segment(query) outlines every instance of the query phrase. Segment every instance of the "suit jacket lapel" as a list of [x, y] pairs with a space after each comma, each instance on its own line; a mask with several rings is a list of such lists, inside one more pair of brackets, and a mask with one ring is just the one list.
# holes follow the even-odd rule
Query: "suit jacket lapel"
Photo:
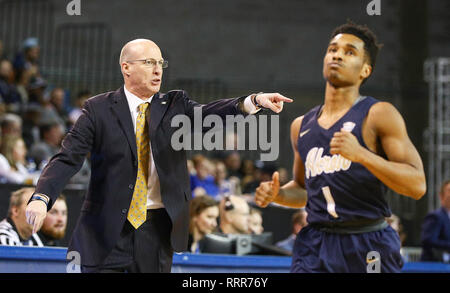
[[152, 137], [152, 134], [156, 134], [156, 130], [162, 119], [167, 109], [168, 109], [169, 103], [167, 95], [157, 93], [152, 99], [150, 107], [150, 115], [146, 117], [148, 118], [150, 136]]
[[122, 85], [122, 87], [113, 94], [113, 101], [111, 107], [113, 111], [118, 118], [120, 125], [130, 146], [133, 156], [137, 159], [137, 152], [136, 137], [134, 132], [132, 120], [128, 103]]

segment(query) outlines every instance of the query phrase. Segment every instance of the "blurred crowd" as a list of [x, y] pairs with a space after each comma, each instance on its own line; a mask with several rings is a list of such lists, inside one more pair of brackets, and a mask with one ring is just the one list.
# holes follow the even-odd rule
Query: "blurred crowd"
[[[75, 103], [71, 104], [70, 91], [48, 83], [42, 74], [39, 66], [40, 50], [39, 40], [35, 38], [27, 38], [21, 45], [19, 52], [3, 52], [3, 45], [0, 39], [0, 176], [0, 183], [35, 184], [41, 171], [52, 156], [59, 150], [62, 139], [81, 114], [81, 108], [84, 102], [91, 94], [87, 89], [77, 94]], [[89, 163], [87, 159], [80, 172], [69, 183], [88, 185], [90, 173]], [[15, 56], [11, 59], [6, 59], [7, 55]]]

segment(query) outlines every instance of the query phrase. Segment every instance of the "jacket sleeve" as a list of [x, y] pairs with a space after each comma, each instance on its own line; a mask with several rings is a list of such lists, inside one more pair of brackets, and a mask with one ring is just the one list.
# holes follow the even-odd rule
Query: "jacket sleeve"
[[50, 199], [47, 209], [50, 210], [53, 204], [64, 188], [71, 177], [79, 171], [82, 166], [87, 153], [91, 150], [93, 145], [95, 132], [95, 121], [92, 107], [87, 100], [81, 115], [76, 123], [63, 140], [61, 148], [59, 152], [51, 158], [49, 162], [44, 169], [38, 181], [36, 188], [35, 193], [41, 193], [48, 196]]
[[190, 117], [193, 118], [195, 108], [201, 107], [203, 117], [211, 114], [219, 115], [222, 119], [225, 119], [226, 115], [249, 115], [244, 110], [244, 101], [247, 96], [239, 97], [235, 98], [221, 99], [210, 102], [206, 104], [202, 104], [198, 103], [191, 99], [185, 91], [180, 91], [178, 94], [182, 95], [183, 100], [186, 114]]

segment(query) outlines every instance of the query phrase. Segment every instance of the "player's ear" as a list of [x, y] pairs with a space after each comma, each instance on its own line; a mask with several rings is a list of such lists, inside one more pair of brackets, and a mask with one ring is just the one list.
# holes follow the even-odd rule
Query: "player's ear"
[[370, 64], [366, 63], [364, 63], [364, 64], [361, 71], [361, 75], [362, 79], [366, 79], [371, 75], [372, 71], [372, 66]]

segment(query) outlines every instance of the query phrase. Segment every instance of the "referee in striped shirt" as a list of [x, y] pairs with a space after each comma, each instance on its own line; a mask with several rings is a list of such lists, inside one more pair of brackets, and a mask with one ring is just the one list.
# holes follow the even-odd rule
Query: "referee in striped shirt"
[[0, 245], [17, 246], [43, 246], [43, 244], [37, 233], [32, 234], [33, 226], [27, 223], [26, 218], [26, 207], [29, 200], [34, 192], [34, 188], [23, 188], [16, 191], [11, 194], [7, 218], [6, 218], [0, 222]]

